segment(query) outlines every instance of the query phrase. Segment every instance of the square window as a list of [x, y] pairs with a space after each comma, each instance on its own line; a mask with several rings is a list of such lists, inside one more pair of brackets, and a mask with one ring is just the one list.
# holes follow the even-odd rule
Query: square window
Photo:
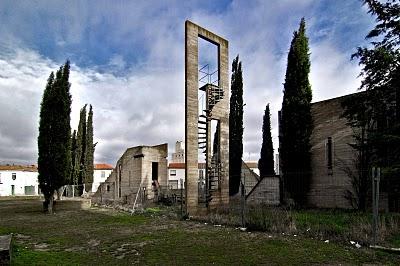
[[176, 170], [170, 170], [170, 176], [176, 176]]

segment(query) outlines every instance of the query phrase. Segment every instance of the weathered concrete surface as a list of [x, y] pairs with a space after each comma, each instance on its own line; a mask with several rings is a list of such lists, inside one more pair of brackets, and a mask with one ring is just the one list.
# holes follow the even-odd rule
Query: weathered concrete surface
[[11, 263], [11, 251], [12, 247], [11, 245], [12, 235], [2, 235], [4, 236], [0, 236], [0, 265], [10, 265]]
[[258, 204], [262, 203], [270, 205], [279, 205], [280, 203], [279, 179], [279, 176], [268, 176], [261, 179], [246, 196], [246, 202], [252, 204], [250, 203]]
[[161, 188], [167, 187], [168, 174], [167, 173], [167, 168], [168, 144], [160, 144], [162, 145], [150, 146], [138, 146], [127, 149], [118, 161], [117, 160], [116, 166], [105, 182], [101, 183], [97, 191], [92, 198], [92, 203], [103, 204], [124, 204], [133, 205], [137, 193], [140, 188], [146, 188], [147, 199], [152, 199], [154, 195], [152, 184], [152, 162], [158, 163], [158, 182]]
[[[331, 99], [312, 104], [311, 111], [314, 125], [314, 129], [310, 141], [311, 146], [312, 178], [311, 186], [308, 199], [310, 204], [317, 207], [340, 208], [347, 208], [351, 207], [349, 203], [344, 197], [346, 190], [352, 190], [351, 182], [345, 171], [347, 169], [356, 170], [354, 164], [354, 151], [348, 144], [354, 142], [352, 134], [353, 134], [351, 127], [347, 125], [347, 119], [342, 117], [343, 111], [341, 103], [347, 96]], [[333, 165], [332, 169], [328, 169], [327, 158], [327, 142], [329, 136], [332, 139]]]
[[[220, 178], [219, 191], [213, 192], [211, 206], [229, 203], [229, 81], [228, 72], [229, 68], [228, 61], [228, 41], [217, 35], [187, 20], [185, 26], [185, 127], [185, 155], [186, 167], [185, 171], [186, 175], [186, 212], [192, 214], [199, 212], [198, 195], [198, 181], [199, 177], [198, 172], [198, 121], [199, 117], [198, 106], [198, 94], [199, 88], [198, 79], [198, 37], [202, 38], [216, 45], [218, 50], [219, 87], [223, 89], [224, 98], [213, 107], [211, 119], [219, 120], [220, 124], [220, 157], [222, 169]], [[208, 151], [210, 151], [211, 143], [207, 143]]]

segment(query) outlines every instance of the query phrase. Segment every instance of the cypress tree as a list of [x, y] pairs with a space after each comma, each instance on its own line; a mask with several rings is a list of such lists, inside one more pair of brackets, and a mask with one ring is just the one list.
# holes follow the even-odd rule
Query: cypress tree
[[306, 199], [310, 184], [311, 176], [310, 138], [312, 131], [312, 123], [311, 108], [312, 92], [308, 77], [310, 70], [309, 50], [308, 41], [305, 31], [305, 20], [302, 18], [299, 29], [294, 33], [289, 52], [284, 87], [284, 92], [281, 116], [281, 147], [280, 151], [282, 167], [284, 197], [292, 198], [296, 204], [301, 206], [306, 204]]
[[71, 173], [69, 183], [71, 185], [76, 183], [76, 166], [77, 148], [77, 143], [76, 134], [76, 130], [74, 130], [71, 139]]
[[263, 119], [263, 126], [262, 130], [263, 134], [263, 140], [261, 149], [260, 158], [258, 162], [258, 167], [260, 171], [260, 177], [262, 178], [268, 176], [275, 175], [274, 167], [273, 150], [273, 146], [271, 134], [270, 110], [269, 105], [269, 104], [266, 105], [264, 116]]
[[232, 65], [231, 86], [230, 111], [229, 118], [229, 193], [231, 196], [237, 194], [239, 190], [241, 175], [241, 171], [243, 148], [243, 89], [242, 66], [238, 55], [233, 61]]
[[75, 163], [76, 175], [76, 185], [80, 185], [78, 190], [78, 194], [82, 194], [83, 190], [82, 186], [85, 178], [85, 166], [86, 144], [86, 104], [80, 111], [80, 117], [78, 127], [76, 144], [77, 146]]
[[45, 211], [53, 213], [54, 192], [67, 183], [70, 177], [71, 159], [71, 132], [70, 123], [71, 101], [69, 77], [70, 65], [68, 60], [56, 73], [55, 78], [53, 73], [50, 74], [42, 99], [40, 114], [38, 145], [38, 158], [39, 186], [45, 198], [43, 206]]
[[86, 192], [90, 192], [92, 187], [94, 170], [94, 154], [93, 133], [93, 114], [92, 105], [90, 105], [89, 108], [89, 112], [87, 120], [86, 138], [85, 163], [85, 188]]

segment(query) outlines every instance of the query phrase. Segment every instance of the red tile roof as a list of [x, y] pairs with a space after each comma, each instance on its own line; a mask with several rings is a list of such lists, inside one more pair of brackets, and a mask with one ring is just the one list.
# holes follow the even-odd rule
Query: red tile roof
[[95, 164], [94, 166], [94, 170], [112, 170], [114, 167], [112, 165], [103, 163], [101, 164]]
[[185, 163], [170, 163], [168, 166], [168, 168], [177, 169], [185, 169]]
[[[185, 169], [185, 163], [169, 163], [168, 168], [171, 169]], [[199, 163], [198, 164], [198, 168], [201, 169], [205, 169], [205, 163], [201, 163], [203, 162]]]
[[37, 172], [38, 170], [36, 165], [0, 165], [0, 170], [11, 171], [24, 171], [33, 172]]

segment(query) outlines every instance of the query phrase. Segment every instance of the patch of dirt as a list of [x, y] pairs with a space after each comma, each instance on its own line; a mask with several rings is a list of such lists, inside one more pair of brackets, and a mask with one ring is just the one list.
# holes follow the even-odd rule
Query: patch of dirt
[[140, 243], [138, 244], [142, 244], [142, 245], [127, 243], [121, 245], [114, 251], [110, 253], [117, 259], [121, 259], [125, 258], [125, 256], [129, 255], [133, 255], [137, 257], [137, 259], [139, 259], [140, 253], [136, 247], [139, 246], [141, 247], [145, 244]]
[[27, 235], [20, 234], [16, 234], [12, 236], [18, 239], [30, 239], [31, 237]]
[[84, 249], [83, 247], [75, 246], [74, 247], [68, 248], [63, 251], [72, 252], [82, 251]]
[[96, 247], [100, 244], [100, 240], [92, 239], [88, 242], [88, 246], [89, 245], [92, 247]]
[[33, 248], [35, 249], [33, 250], [40, 251], [49, 251], [48, 244], [44, 243], [37, 243], [39, 244], [34, 244]]

